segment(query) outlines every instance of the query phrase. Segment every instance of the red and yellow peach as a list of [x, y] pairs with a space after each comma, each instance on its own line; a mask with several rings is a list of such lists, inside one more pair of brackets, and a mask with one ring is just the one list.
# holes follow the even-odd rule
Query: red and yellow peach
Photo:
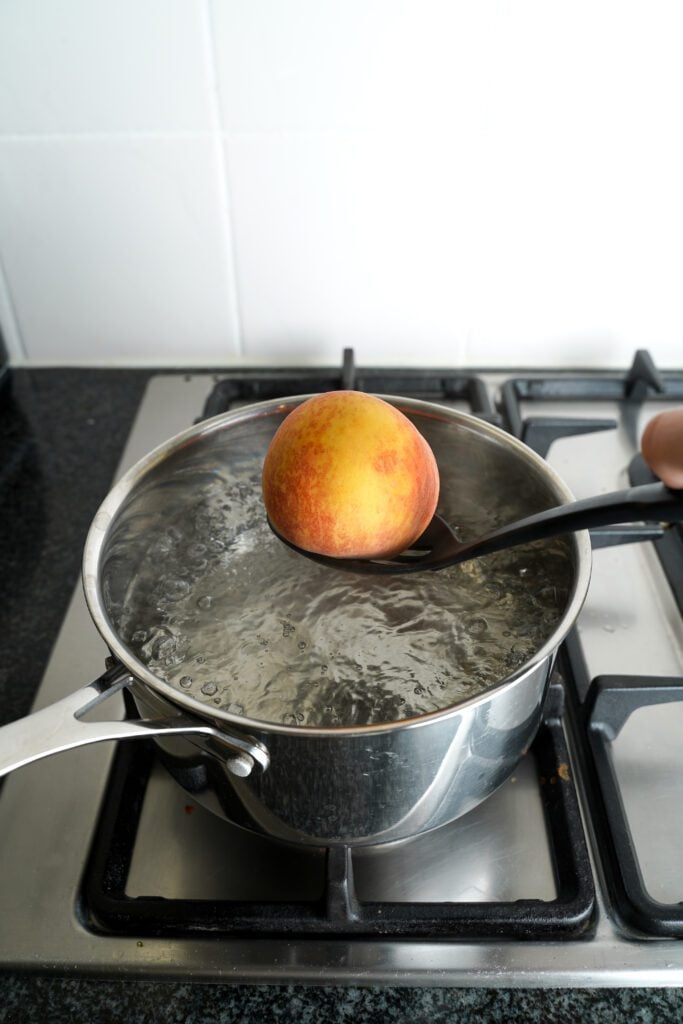
[[286, 539], [305, 550], [334, 557], [390, 557], [409, 547], [427, 527], [436, 509], [439, 492], [439, 475], [433, 452], [413, 423], [393, 405], [369, 394], [352, 391], [336, 391], [315, 396], [294, 409], [280, 425], [271, 442], [264, 463], [262, 481], [265, 507], [273, 527]]

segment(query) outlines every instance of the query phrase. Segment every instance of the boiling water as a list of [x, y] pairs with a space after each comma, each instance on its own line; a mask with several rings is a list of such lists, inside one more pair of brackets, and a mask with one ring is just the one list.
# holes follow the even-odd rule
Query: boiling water
[[[358, 576], [316, 565], [279, 542], [268, 529], [261, 498], [260, 465], [253, 464], [203, 483], [175, 507], [170, 498], [161, 531], [153, 535], [126, 595], [117, 625], [124, 642], [152, 671], [178, 689], [209, 705], [264, 721], [309, 726], [336, 726], [386, 722], [434, 711], [475, 695], [525, 663], [556, 628], [565, 608], [572, 577], [567, 541], [541, 542], [475, 560], [438, 572], [392, 577]], [[475, 535], [482, 525], [472, 510], [472, 522], [456, 521], [463, 538]]]

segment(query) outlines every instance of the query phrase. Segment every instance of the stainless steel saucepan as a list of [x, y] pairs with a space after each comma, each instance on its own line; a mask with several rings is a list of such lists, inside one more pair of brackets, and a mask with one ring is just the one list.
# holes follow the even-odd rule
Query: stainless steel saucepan
[[[268, 444], [281, 421], [305, 396], [244, 407], [190, 428], [147, 455], [114, 486], [93, 520], [84, 551], [83, 582], [90, 614], [113, 656], [105, 675], [61, 701], [0, 730], [0, 775], [70, 747], [112, 739], [154, 738], [163, 763], [194, 798], [233, 823], [282, 839], [311, 844], [375, 844], [409, 837], [450, 822], [482, 801], [507, 779], [535, 737], [555, 653], [581, 610], [589, 582], [591, 558], [589, 535], [580, 532], [563, 539], [570, 580], [564, 607], [553, 630], [530, 656], [474, 696], [443, 709], [377, 724], [318, 727], [246, 717], [239, 706], [220, 707], [168, 682], [131, 641], [126, 614], [128, 596], [153, 546], [167, 531], [169, 508], [199, 508], [203, 494], [248, 467], [255, 488]], [[452, 409], [415, 400], [388, 397], [415, 423], [433, 449], [443, 477], [439, 511], [457, 523], [463, 508], [476, 509], [478, 526], [491, 527], [573, 499], [571, 493], [550, 467], [523, 444], [492, 425]], [[83, 720], [88, 711], [125, 687], [130, 693], [140, 718], [108, 722]], [[230, 548], [218, 541], [223, 566], [230, 570]], [[288, 572], [299, 572], [297, 556], [288, 551]], [[265, 528], [274, 551], [282, 546]]]

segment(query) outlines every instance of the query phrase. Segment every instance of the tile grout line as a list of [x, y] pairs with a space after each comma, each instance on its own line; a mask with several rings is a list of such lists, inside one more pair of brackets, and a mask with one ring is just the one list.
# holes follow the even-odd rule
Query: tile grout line
[[207, 63], [209, 103], [213, 125], [213, 137], [220, 180], [219, 187], [220, 202], [228, 264], [228, 295], [231, 306], [229, 314], [235, 334], [237, 345], [237, 354], [240, 358], [244, 353], [244, 345], [242, 331], [242, 321], [238, 283], [236, 247], [233, 226], [233, 212], [229, 184], [228, 165], [219, 94], [219, 86], [214, 29], [211, 8], [211, 0], [204, 0], [202, 7], [202, 16]]
[[0, 144], [72, 142], [96, 142], [134, 139], [151, 140], [164, 140], [171, 139], [184, 140], [205, 139], [210, 137], [214, 134], [214, 130], [189, 130], [183, 131], [175, 129], [163, 130], [141, 129], [113, 129], [94, 131], [90, 130], [72, 131], [26, 132], [0, 132]]
[[8, 351], [10, 363], [26, 363], [28, 359], [28, 354], [19, 324], [11, 293], [3, 259], [0, 252], [0, 331]]

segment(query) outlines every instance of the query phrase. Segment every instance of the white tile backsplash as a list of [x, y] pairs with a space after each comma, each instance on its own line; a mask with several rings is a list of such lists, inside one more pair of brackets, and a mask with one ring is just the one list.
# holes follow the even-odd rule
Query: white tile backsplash
[[680, 157], [660, 146], [662, 191], [647, 195], [647, 213], [630, 204], [643, 161], [634, 174], [620, 167], [622, 152], [604, 153], [600, 167], [589, 175], [554, 153], [540, 154], [534, 166], [523, 154], [508, 155], [504, 177], [497, 172], [499, 140], [482, 136], [463, 162], [457, 142], [449, 136], [337, 133], [237, 134], [228, 139], [228, 162], [245, 354], [281, 356], [290, 349], [303, 358], [353, 342], [363, 361], [466, 363], [470, 365], [627, 365], [633, 349], [649, 345], [665, 365], [678, 365], [682, 357], [683, 315], [677, 282], [683, 268], [679, 238], [683, 236], [683, 203], [677, 195], [676, 176], [683, 173]]
[[401, 20], [405, 4], [400, 0], [348, 0], [344, 3], [313, 0], [252, 0], [248, 4], [235, 0], [210, 0], [224, 128], [229, 131], [342, 130], [368, 125], [385, 85], [392, 86], [397, 69], [403, 79], [409, 54], [396, 54], [402, 66], [399, 70], [392, 56], [392, 66], [384, 67], [381, 60], [389, 55], [377, 51], [383, 40], [390, 43], [392, 24]]
[[649, 347], [662, 366], [683, 366], [683, 245], [683, 145], [678, 127], [683, 72], [679, 55], [683, 6], [672, 0], [645, 6], [632, 0], [579, 0], [567, 6], [542, 0], [422, 0], [249, 0], [148, 0], [143, 4], [77, 0], [5, 0], [0, 12], [0, 318], [15, 356], [30, 361], [337, 362], [343, 346], [354, 345], [359, 363], [471, 365], [627, 366], [636, 347]]
[[212, 127], [206, 85], [206, 48], [203, 4], [194, 0], [117, 0], [113, 4], [102, 0], [3, 0], [0, 10], [0, 132], [5, 134], [199, 131]]
[[535, 0], [346, 0], [345, 4], [329, 0], [209, 0], [216, 49], [224, 130], [234, 132], [291, 131], [404, 130], [452, 134], [466, 160], [470, 144], [479, 134], [498, 135], [502, 143], [541, 151], [549, 134], [549, 145], [563, 144], [571, 151], [575, 141], [597, 141], [630, 127], [634, 139], [644, 125], [664, 130], [681, 86], [680, 38], [683, 27], [683, 6], [676, 0], [660, 0], [646, 7], [637, 0], [575, 0], [570, 4]]
[[238, 331], [230, 284], [232, 269], [220, 212], [220, 171], [212, 139], [86, 139], [74, 140], [0, 141], [0, 236], [5, 274], [23, 344], [30, 358], [36, 362], [91, 363], [122, 362], [200, 364], [205, 361], [223, 362], [238, 352]]
[[[460, 296], [452, 235], [421, 180], [422, 163], [406, 138], [318, 134], [233, 136], [228, 141], [230, 192], [233, 200], [235, 243], [245, 356], [268, 354], [281, 359], [288, 353], [296, 359], [338, 358], [344, 345], [354, 345], [359, 361], [404, 363], [425, 360], [453, 365], [461, 361], [463, 337], [458, 333]], [[419, 205], [408, 199], [419, 194]]]

